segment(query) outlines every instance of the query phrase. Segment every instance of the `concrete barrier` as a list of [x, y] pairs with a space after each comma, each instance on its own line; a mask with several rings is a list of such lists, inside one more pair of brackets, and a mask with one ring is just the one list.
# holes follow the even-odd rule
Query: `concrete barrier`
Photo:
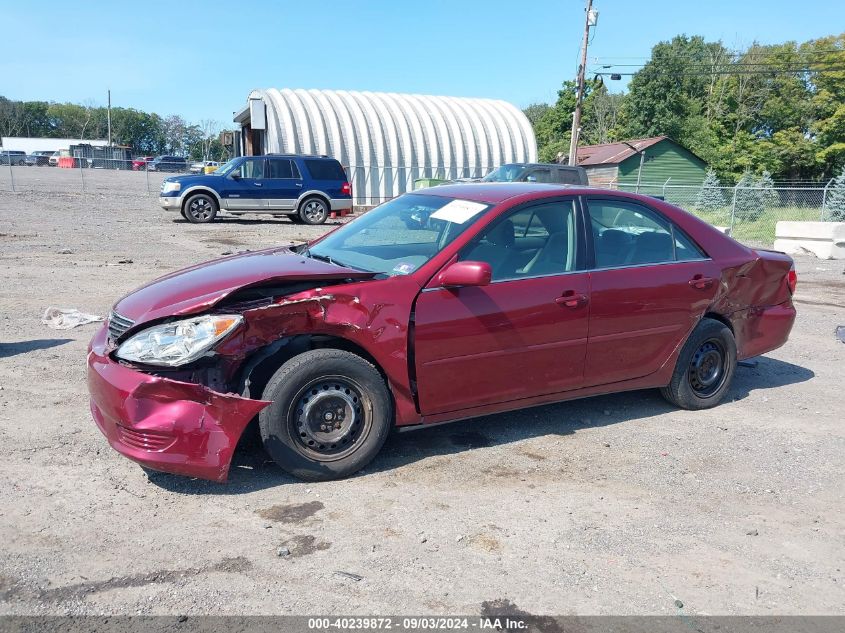
[[779, 221], [776, 225], [776, 238], [773, 249], [789, 253], [810, 252], [822, 259], [845, 259], [845, 222], [815, 222], [793, 221]]

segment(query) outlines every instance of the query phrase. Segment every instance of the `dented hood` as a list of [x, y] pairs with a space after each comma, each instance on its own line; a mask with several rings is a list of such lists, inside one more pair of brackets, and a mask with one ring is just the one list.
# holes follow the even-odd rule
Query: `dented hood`
[[374, 273], [358, 271], [302, 256], [293, 252], [286, 247], [275, 248], [241, 254], [196, 265], [164, 276], [130, 293], [116, 303], [114, 309], [119, 314], [137, 323], [141, 323], [169, 316], [188, 315], [206, 310], [237, 290], [262, 284], [282, 282], [298, 282], [312, 280], [329, 282], [346, 279], [365, 279], [373, 277]]

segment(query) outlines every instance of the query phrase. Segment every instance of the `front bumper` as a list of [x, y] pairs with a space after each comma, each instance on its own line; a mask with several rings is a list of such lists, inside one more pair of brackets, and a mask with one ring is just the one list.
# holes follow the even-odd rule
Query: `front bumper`
[[234, 394], [221, 394], [198, 384], [177, 381], [137, 371], [111, 360], [106, 347], [107, 329], [104, 325], [92, 340], [88, 356], [88, 383], [92, 416], [113, 449], [142, 465], [155, 470], [222, 482], [227, 479], [231, 459], [240, 436], [247, 425], [269, 402], [246, 399]]
[[181, 211], [182, 201], [182, 196], [159, 196], [159, 203], [162, 208], [166, 210], [174, 210]]

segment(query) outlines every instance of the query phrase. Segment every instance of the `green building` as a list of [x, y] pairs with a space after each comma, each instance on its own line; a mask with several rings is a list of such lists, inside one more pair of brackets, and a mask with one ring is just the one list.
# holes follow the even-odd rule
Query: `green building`
[[578, 147], [577, 163], [587, 171], [590, 185], [617, 188], [634, 192], [640, 182], [640, 193], [659, 194], [668, 179], [670, 185], [702, 185], [708, 165], [703, 160], [665, 135], [651, 138], [629, 140], [606, 144]]

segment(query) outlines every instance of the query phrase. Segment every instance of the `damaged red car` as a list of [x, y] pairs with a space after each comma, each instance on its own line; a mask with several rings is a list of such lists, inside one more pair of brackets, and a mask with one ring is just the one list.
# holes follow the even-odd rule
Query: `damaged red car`
[[226, 480], [233, 452], [245, 428], [256, 419], [265, 448], [283, 469], [302, 479], [323, 480], [350, 475], [374, 459], [392, 428], [406, 429], [592, 395], [658, 387], [669, 402], [688, 410], [714, 407], [728, 392], [737, 361], [773, 350], [786, 342], [796, 314], [791, 300], [797, 282], [792, 260], [785, 254], [745, 247], [697, 218], [660, 200], [622, 192], [521, 183], [448, 185], [401, 195], [310, 243], [245, 253], [197, 265], [156, 280], [117, 301], [106, 324], [93, 338], [87, 358], [92, 415], [113, 448], [150, 469], [221, 481]]

